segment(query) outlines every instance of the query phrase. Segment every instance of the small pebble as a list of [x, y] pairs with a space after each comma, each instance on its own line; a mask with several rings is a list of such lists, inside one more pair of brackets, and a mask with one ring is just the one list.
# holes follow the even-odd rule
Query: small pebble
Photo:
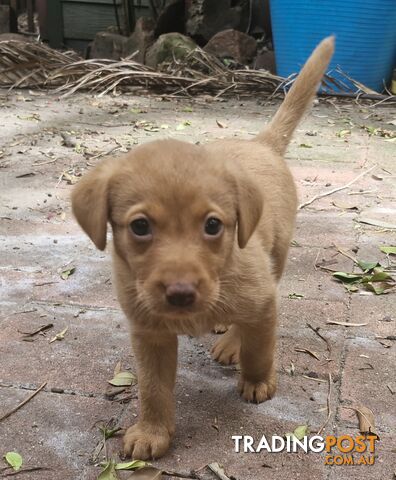
[[50, 391], [53, 393], [60, 393], [58, 394], [64, 393], [64, 389], [63, 388], [53, 387], [52, 387]]

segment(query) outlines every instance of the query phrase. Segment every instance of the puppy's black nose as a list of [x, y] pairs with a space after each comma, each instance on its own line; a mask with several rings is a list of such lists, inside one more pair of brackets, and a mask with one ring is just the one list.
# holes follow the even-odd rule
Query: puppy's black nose
[[178, 282], [168, 285], [166, 288], [166, 298], [169, 304], [175, 306], [184, 307], [191, 306], [195, 302], [196, 298], [196, 290], [193, 284], [189, 283], [184, 283]]

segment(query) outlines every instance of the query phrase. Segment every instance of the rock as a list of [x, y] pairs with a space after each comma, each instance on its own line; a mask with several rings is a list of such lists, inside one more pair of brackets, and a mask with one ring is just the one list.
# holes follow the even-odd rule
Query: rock
[[204, 48], [204, 50], [215, 55], [220, 58], [231, 58], [242, 64], [248, 63], [255, 55], [257, 48], [257, 44], [255, 39], [244, 33], [233, 29], [228, 29], [218, 33], [211, 38]]
[[154, 44], [148, 49], [146, 56], [146, 64], [153, 68], [157, 68], [162, 62], [171, 62], [174, 58], [180, 60], [186, 57], [190, 52], [196, 48], [195, 42], [191, 39], [179, 33], [168, 33], [160, 36]]
[[200, 45], [205, 45], [213, 35], [220, 31], [228, 29], [240, 29], [245, 31], [248, 25], [249, 19], [249, 2], [242, 0], [186, 0], [186, 33], [193, 37]]
[[98, 32], [95, 37], [90, 52], [90, 58], [99, 58], [119, 60], [123, 55], [124, 49], [127, 39], [127, 37], [115, 33], [107, 32]]
[[0, 5], [0, 34], [2, 33], [6, 33], [10, 32], [10, 7], [7, 5]]
[[274, 51], [270, 50], [264, 50], [258, 53], [253, 66], [256, 69], [263, 69], [268, 71], [274, 74], [276, 73], [276, 68]]
[[132, 58], [141, 63], [145, 63], [145, 59], [148, 48], [154, 43], [154, 33], [155, 23], [153, 19], [149, 17], [140, 17], [136, 22], [134, 31], [131, 35], [126, 41], [124, 45], [124, 56], [128, 56], [132, 54], [137, 51], [138, 53]]

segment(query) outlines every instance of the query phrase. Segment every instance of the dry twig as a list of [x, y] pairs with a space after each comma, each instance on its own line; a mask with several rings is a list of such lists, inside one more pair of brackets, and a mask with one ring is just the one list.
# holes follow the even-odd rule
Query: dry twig
[[328, 350], [329, 355], [330, 357], [332, 352], [331, 348], [331, 345], [327, 338], [326, 338], [322, 335], [319, 332], [320, 327], [313, 327], [311, 324], [307, 323], [307, 326], [326, 343], [327, 350]]
[[315, 201], [319, 199], [333, 194], [337, 192], [345, 189], [348, 188], [358, 180], [365, 175], [372, 171], [378, 165], [374, 165], [369, 169], [361, 173], [356, 177], [352, 180], [343, 186], [335, 188], [329, 191], [325, 192], [323, 192], [313, 197], [309, 200], [299, 205], [298, 210], [300, 210], [311, 204]]
[[332, 387], [331, 389], [332, 383], [332, 377], [330, 371], [328, 374], [328, 386], [327, 405], [327, 417], [325, 421], [318, 431], [316, 435], [320, 435], [323, 431], [327, 425], [331, 417], [332, 412], [331, 409], [331, 397]]
[[8, 412], [7, 413], [0, 417], [0, 422], [7, 418], [17, 411], [21, 408], [33, 398], [46, 386], [47, 382], [44, 382], [43, 384], [28, 397], [18, 405]]

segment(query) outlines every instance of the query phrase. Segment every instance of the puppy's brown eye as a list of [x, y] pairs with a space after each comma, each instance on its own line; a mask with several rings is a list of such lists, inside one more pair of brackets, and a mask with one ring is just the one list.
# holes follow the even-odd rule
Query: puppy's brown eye
[[151, 228], [149, 222], [146, 218], [140, 218], [133, 220], [130, 224], [130, 228], [134, 235], [138, 236], [139, 237], [146, 237], [151, 235]]
[[205, 227], [205, 234], [211, 236], [217, 236], [222, 232], [223, 228], [223, 224], [220, 219], [219, 219], [215, 217], [210, 217], [206, 220]]

